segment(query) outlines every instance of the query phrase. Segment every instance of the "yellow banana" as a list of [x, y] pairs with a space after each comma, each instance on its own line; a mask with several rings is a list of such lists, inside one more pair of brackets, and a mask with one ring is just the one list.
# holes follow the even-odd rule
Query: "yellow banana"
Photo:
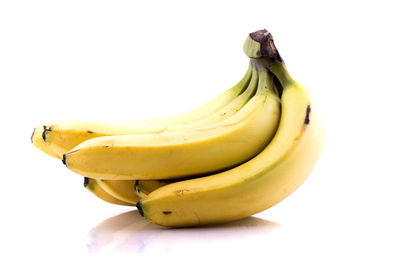
[[136, 195], [135, 188], [135, 180], [108, 180], [96, 179], [97, 182], [103, 190], [113, 197], [122, 201], [135, 205], [141, 199]]
[[[252, 73], [252, 69], [249, 64], [248, 70], [243, 78], [235, 86], [221, 94], [213, 100], [199, 108], [190, 112], [165, 118], [137, 121], [107, 121], [96, 122], [72, 121], [60, 122], [35, 128], [31, 138], [32, 143], [43, 152], [55, 158], [61, 159], [63, 154], [81, 142], [91, 138], [107, 135], [114, 133], [119, 133], [117, 134], [152, 132], [177, 130], [180, 128], [192, 128], [225, 119], [233, 114], [243, 106], [251, 97], [255, 91], [256, 83], [248, 87]], [[130, 180], [123, 181], [119, 180], [115, 180], [111, 181], [98, 179], [96, 184], [92, 182], [92, 186], [100, 187], [96, 192], [99, 197], [103, 199], [107, 193], [110, 199], [115, 198], [125, 201], [131, 204], [135, 204], [138, 200]], [[100, 197], [97, 192], [101, 190]], [[107, 128], [112, 126], [112, 130]]]
[[212, 100], [208, 103], [194, 110], [189, 112], [168, 117], [164, 118], [158, 118], [146, 120], [142, 120], [136, 121], [140, 124], [159, 125], [167, 125], [165, 126], [188, 124], [203, 119], [219, 110], [227, 104], [233, 100], [245, 90], [249, 83], [251, 78], [252, 73], [252, 69], [250, 63], [247, 70], [247, 71], [242, 79], [234, 86], [218, 96]]
[[37, 127], [31, 137], [33, 145], [52, 157], [60, 158], [69, 169], [88, 178], [84, 178], [84, 186], [95, 195], [107, 202], [120, 205], [136, 206], [142, 216], [156, 224], [173, 227], [193, 226], [226, 222], [244, 218], [273, 206], [295, 191], [312, 172], [323, 146], [324, 130], [315, 106], [305, 88], [290, 76], [274, 44], [271, 34], [264, 29], [250, 34], [244, 45], [245, 52], [250, 58], [249, 70], [239, 83], [207, 104], [193, 111], [165, 118], [135, 121], [67, 122], [59, 122]]
[[172, 181], [168, 180], [136, 180], [135, 182], [135, 186], [134, 186], [136, 194], [140, 199], [145, 198], [148, 194], [157, 189], [165, 185], [172, 183]]
[[[220, 95], [210, 102], [195, 110], [190, 112], [165, 118], [135, 121], [65, 121], [52, 123], [39, 127], [45, 129], [42, 135], [45, 142], [50, 148], [53, 151], [60, 157], [65, 153], [84, 141], [96, 137], [113, 135], [140, 134], [168, 132], [194, 128], [224, 120], [233, 114], [245, 104], [248, 100], [253, 88], [245, 89], [248, 87], [252, 73], [252, 68], [249, 66], [248, 70], [243, 78], [233, 87]], [[44, 145], [38, 148], [48, 149]]]
[[[252, 73], [252, 69], [249, 64], [248, 70], [243, 78], [235, 86], [221, 94], [213, 100], [199, 108], [190, 112], [165, 118], [137, 121], [107, 121], [97, 122], [71, 121], [54, 123], [49, 126], [41, 126], [35, 129], [31, 139], [33, 144], [42, 151], [51, 156], [60, 159], [63, 154], [81, 142], [88, 139], [109, 134], [116, 133], [122, 134], [129, 133], [158, 132], [161, 128], [164, 131], [172, 131], [181, 128], [192, 128], [225, 119], [233, 114], [243, 106], [251, 97], [254, 93], [257, 84], [255, 83], [248, 87]], [[104, 198], [106, 194], [111, 195], [107, 198], [115, 198], [135, 205], [138, 199], [131, 183], [135, 183], [130, 180], [115, 180], [111, 181], [98, 179], [97, 184], [93, 183], [93, 186], [100, 187], [96, 192], [101, 190], [100, 198]], [[157, 122], [162, 126], [156, 126]], [[113, 129], [106, 129], [111, 126]]]
[[[102, 197], [105, 194], [109, 194], [110, 196], [129, 203], [134, 204], [139, 200], [134, 190], [134, 180], [104, 180], [98, 179], [97, 181], [98, 185], [106, 192], [102, 192]], [[253, 86], [248, 87], [244, 92], [214, 114], [210, 114], [210, 116], [202, 120], [193, 122], [192, 125], [199, 124], [200, 122], [208, 120], [209, 122], [221, 120], [225, 117], [229, 117], [242, 107], [252, 96], [254, 94], [256, 86], [255, 81]], [[32, 137], [32, 141], [34, 145], [44, 152], [56, 158], [60, 158], [56, 153], [52, 151], [50, 146], [46, 143], [42, 137], [45, 127], [41, 127], [35, 130]], [[63, 137], [64, 138], [68, 137], [65, 134]], [[72, 138], [73, 140], [77, 140], [76, 138]], [[94, 136], [94, 133], [91, 134]]]
[[220, 122], [201, 128], [179, 132], [154, 134], [109, 136], [90, 139], [80, 144], [63, 156], [63, 162], [71, 170], [81, 175], [108, 180], [126, 180], [163, 179], [184, 177], [214, 172], [233, 167], [245, 161], [259, 153], [268, 143], [275, 133], [280, 117], [280, 99], [273, 93], [272, 82], [266, 69], [257, 61], [252, 61], [252, 65], [255, 70], [252, 76], [260, 75], [256, 94], [237, 112], [232, 116]]
[[120, 205], [129, 206], [133, 206], [136, 204], [123, 201], [114, 197], [107, 192], [99, 185], [97, 180], [86, 177], [84, 179], [84, 187], [94, 194], [94, 195], [103, 200], [109, 203]]
[[208, 176], [174, 183], [161, 187], [152, 192], [144, 199], [137, 203], [137, 207], [142, 215], [151, 222], [162, 225], [175, 227], [188, 226], [226, 222], [246, 217], [271, 207], [282, 200], [298, 188], [312, 171], [322, 149], [323, 139], [323, 130], [315, 108], [305, 88], [290, 77], [273, 43], [273, 39], [267, 31], [263, 30], [250, 35], [246, 44], [254, 49], [245, 48], [246, 52], [259, 60], [266, 60], [268, 68], [278, 79], [283, 89], [281, 100], [282, 114], [278, 129], [273, 139], [263, 151], [249, 161], [229, 170]]

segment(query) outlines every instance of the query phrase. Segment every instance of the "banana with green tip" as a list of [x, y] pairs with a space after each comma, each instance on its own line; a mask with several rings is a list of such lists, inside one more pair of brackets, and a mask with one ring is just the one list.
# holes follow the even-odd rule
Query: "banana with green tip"
[[259, 60], [251, 60], [252, 66], [254, 70], [252, 78], [259, 77], [257, 90], [255, 94], [240, 110], [230, 117], [220, 122], [199, 129], [167, 133], [135, 135], [125, 135], [98, 137], [83, 142], [63, 156], [63, 162], [71, 170], [81, 175], [107, 180], [132, 180], [159, 179], [178, 178], [205, 174], [220, 171], [237, 165], [251, 158], [261, 151], [269, 142], [275, 134], [280, 118], [280, 99], [273, 93], [272, 80], [267, 70]]
[[138, 211], [148, 220], [159, 225], [177, 227], [219, 223], [231, 221], [250, 216], [273, 206], [285, 198], [300, 186], [309, 175], [317, 161], [323, 145], [323, 128], [314, 105], [311, 101], [306, 89], [300, 84], [293, 80], [287, 71], [273, 43], [272, 37], [265, 29], [251, 34], [246, 42], [245, 51], [253, 57], [267, 60], [269, 69], [278, 79], [283, 89], [281, 100], [282, 113], [278, 129], [274, 137], [265, 149], [252, 159], [232, 169], [212, 175], [170, 184], [159, 188], [149, 194], [137, 204]]

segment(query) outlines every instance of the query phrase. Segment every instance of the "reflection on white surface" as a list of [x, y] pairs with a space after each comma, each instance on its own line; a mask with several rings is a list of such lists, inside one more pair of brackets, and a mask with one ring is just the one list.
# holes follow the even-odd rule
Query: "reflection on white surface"
[[171, 252], [175, 250], [184, 250], [189, 249], [194, 246], [198, 249], [203, 246], [210, 248], [209, 246], [216, 243], [224, 246], [233, 241], [237, 240], [244, 241], [261, 235], [265, 237], [272, 231], [280, 226], [280, 224], [252, 216], [238, 221], [217, 225], [192, 228], [183, 228], [175, 229], [159, 226], [151, 223], [143, 219], [136, 209], [107, 219], [89, 231], [89, 240], [87, 245], [89, 253], [110, 252], [132, 252], [141, 253], [158, 251], [159, 252]]

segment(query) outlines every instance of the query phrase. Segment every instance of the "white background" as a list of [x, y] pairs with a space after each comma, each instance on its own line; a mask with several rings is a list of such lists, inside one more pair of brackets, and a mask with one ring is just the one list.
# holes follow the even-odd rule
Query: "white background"
[[[69, 264], [104, 265], [117, 261], [135, 266], [140, 264], [195, 265], [207, 262], [211, 264], [261, 264], [273, 266], [400, 266], [400, 219], [399, 130], [399, 49], [400, 45], [398, 9], [393, 1], [205, 1], [194, 3], [187, 1], [11, 1], [0, 1], [0, 27], [1, 151], [0, 155], [1, 173], [0, 266], [60, 266]], [[146, 222], [131, 208], [108, 204], [96, 198], [82, 186], [82, 179], [64, 167], [61, 162], [47, 156], [31, 145], [30, 136], [34, 127], [48, 121], [67, 119], [134, 119], [163, 116], [187, 111], [206, 102], [238, 81], [246, 70], [248, 60], [241, 49], [248, 33], [266, 27], [274, 36], [276, 44], [292, 76], [307, 86], [322, 109], [328, 126], [325, 148], [313, 174], [296, 192], [274, 207], [247, 219], [220, 226], [185, 229], [165, 229]]]

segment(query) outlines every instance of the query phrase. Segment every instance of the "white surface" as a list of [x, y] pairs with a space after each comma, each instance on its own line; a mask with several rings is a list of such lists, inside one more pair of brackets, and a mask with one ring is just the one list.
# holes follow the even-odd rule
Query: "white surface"
[[[0, 2], [0, 71], [2, 139], [0, 158], [2, 172], [0, 194], [2, 218], [0, 222], [0, 266], [58, 266], [72, 263], [109, 266], [111, 260], [132, 264], [196, 265], [205, 262], [219, 262], [225, 265], [254, 262], [275, 266], [399, 266], [400, 236], [399, 205], [400, 201], [399, 148], [399, 96], [398, 69], [400, 40], [398, 33], [399, 19], [395, 1], [337, 1], [329, 3], [318, 1], [243, 1], [239, 3], [217, 1], [197, 3], [170, 1], [4, 1]], [[327, 120], [326, 146], [315, 170], [309, 178], [296, 192], [274, 207], [247, 219], [220, 226], [189, 229], [167, 229], [150, 224], [140, 218], [134, 208], [121, 207], [105, 203], [97, 199], [82, 187], [82, 178], [69, 171], [58, 161], [48, 157], [33, 147], [29, 138], [34, 127], [47, 121], [66, 119], [128, 119], [160, 116], [182, 112], [202, 104], [235, 83], [247, 68], [247, 59], [242, 52], [242, 45], [248, 33], [265, 27], [274, 35], [277, 46], [293, 77], [307, 86], [322, 108]]]

